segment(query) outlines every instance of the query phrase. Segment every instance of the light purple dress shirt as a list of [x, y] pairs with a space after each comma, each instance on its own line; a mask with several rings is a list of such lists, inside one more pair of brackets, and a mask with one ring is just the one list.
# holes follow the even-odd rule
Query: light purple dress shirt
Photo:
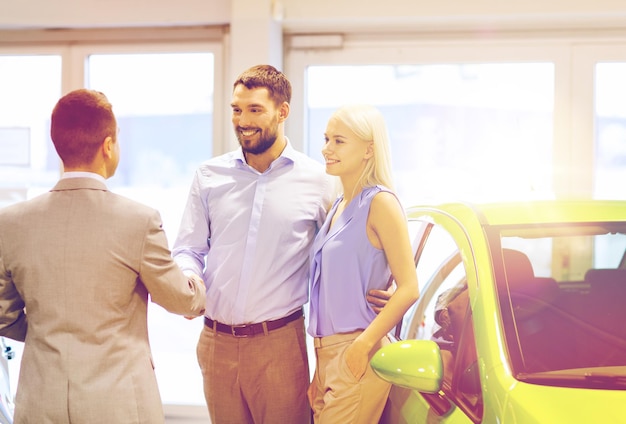
[[179, 232], [173, 248], [173, 256], [182, 269], [203, 276], [207, 287], [206, 316], [225, 324], [236, 325], [266, 321], [283, 317], [303, 306], [308, 301], [308, 254], [315, 234], [324, 221], [328, 207], [335, 195], [333, 180], [325, 173], [322, 164], [297, 151], [288, 143], [283, 152], [264, 173], [260, 173], [246, 163], [241, 149], [208, 160], [199, 167], [193, 180]]
[[365, 189], [350, 202], [329, 230], [330, 222], [342, 197], [338, 198], [328, 214], [328, 218], [316, 236], [311, 252], [311, 268], [310, 312], [308, 332], [312, 337], [322, 337], [340, 333], [345, 333], [366, 328], [377, 315], [366, 301], [366, 293], [372, 289], [386, 289], [390, 273], [387, 261], [383, 250], [375, 248], [370, 242], [366, 232], [367, 220], [372, 199], [379, 191], [390, 191], [380, 186]]

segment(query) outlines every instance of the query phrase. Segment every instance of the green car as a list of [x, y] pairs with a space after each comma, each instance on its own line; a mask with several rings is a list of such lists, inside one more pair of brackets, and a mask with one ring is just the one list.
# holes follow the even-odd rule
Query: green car
[[408, 215], [415, 242], [417, 275], [420, 285], [420, 299], [408, 313], [395, 333], [397, 341], [379, 350], [370, 362], [378, 375], [393, 384], [382, 420], [386, 423], [626, 423], [626, 201], [591, 201], [543, 201], [481, 205], [453, 204], [409, 209]]

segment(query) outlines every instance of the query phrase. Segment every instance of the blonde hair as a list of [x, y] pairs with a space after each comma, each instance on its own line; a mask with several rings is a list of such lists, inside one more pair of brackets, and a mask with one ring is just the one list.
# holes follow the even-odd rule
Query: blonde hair
[[356, 187], [372, 187], [378, 185], [382, 185], [394, 191], [391, 167], [391, 163], [390, 142], [386, 124], [384, 118], [378, 109], [370, 105], [356, 104], [358, 105], [346, 105], [341, 107], [334, 112], [331, 117], [337, 119], [347, 126], [356, 135], [365, 142], [372, 142], [373, 148], [373, 157], [367, 162]]

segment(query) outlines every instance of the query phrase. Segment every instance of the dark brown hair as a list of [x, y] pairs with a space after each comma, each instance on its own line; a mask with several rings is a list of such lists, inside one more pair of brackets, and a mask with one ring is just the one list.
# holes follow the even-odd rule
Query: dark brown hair
[[111, 104], [103, 93], [94, 90], [84, 89], [79, 89], [71, 92], [61, 98], [54, 107], [51, 118], [51, 137], [56, 150], [61, 159], [66, 166], [76, 166], [90, 163], [95, 156], [98, 149], [102, 144], [106, 137], [111, 137], [116, 141], [117, 125]]
[[290, 103], [292, 90], [291, 85], [286, 76], [271, 65], [256, 65], [243, 72], [236, 80], [233, 85], [233, 89], [240, 85], [244, 85], [247, 89], [260, 88], [265, 88], [269, 91], [269, 95], [277, 107], [284, 102]]

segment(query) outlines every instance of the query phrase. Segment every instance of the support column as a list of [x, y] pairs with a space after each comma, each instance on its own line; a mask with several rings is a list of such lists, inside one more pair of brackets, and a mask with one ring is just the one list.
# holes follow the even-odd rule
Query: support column
[[[231, 0], [230, 37], [228, 51], [230, 55], [228, 62], [229, 69], [224, 72], [225, 80], [224, 95], [228, 105], [231, 98], [233, 82], [241, 72], [250, 67], [259, 64], [269, 64], [283, 71], [283, 43], [281, 15], [279, 0]], [[231, 146], [236, 147], [237, 143], [234, 134], [230, 131], [231, 136], [230, 141]], [[230, 114], [228, 114], [228, 124], [230, 128]]]

